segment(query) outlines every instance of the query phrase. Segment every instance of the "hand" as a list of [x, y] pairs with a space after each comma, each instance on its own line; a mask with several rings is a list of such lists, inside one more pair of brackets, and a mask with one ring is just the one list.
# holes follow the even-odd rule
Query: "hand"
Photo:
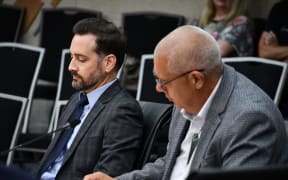
[[109, 176], [104, 173], [100, 172], [96, 172], [96, 173], [89, 174], [83, 177], [85, 178], [82, 180], [117, 180]]
[[278, 45], [278, 40], [274, 32], [270, 31], [268, 32], [264, 32], [264, 39], [265, 45], [270, 45], [268, 46], [274, 45]]

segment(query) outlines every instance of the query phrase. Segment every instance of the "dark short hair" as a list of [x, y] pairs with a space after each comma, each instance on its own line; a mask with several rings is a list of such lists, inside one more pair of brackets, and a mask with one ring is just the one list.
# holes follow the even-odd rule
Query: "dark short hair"
[[124, 35], [119, 28], [116, 27], [113, 23], [102, 16], [100, 17], [96, 17], [86, 18], [79, 21], [74, 25], [73, 29], [73, 33], [76, 34], [82, 35], [91, 33], [92, 34], [96, 36], [97, 36], [96, 43], [96, 47], [95, 52], [99, 54], [100, 55], [104, 55], [113, 54], [115, 55], [117, 59], [116, 66], [116, 70], [119, 70], [123, 62], [126, 50], [126, 39]]

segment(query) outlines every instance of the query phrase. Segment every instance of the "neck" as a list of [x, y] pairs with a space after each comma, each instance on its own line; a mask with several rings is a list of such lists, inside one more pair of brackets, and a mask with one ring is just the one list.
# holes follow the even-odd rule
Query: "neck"
[[213, 19], [214, 20], [219, 21], [223, 20], [228, 16], [229, 10], [226, 8], [217, 8], [216, 11], [216, 13]]

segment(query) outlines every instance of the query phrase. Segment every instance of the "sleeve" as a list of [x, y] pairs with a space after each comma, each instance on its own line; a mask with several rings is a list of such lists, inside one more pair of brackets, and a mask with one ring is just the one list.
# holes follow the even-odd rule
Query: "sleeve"
[[118, 180], [133, 180], [137, 179], [146, 180], [150, 180], [161, 179], [161, 178], [163, 174], [165, 162], [165, 157], [160, 157], [162, 158], [158, 158], [155, 162], [151, 163], [147, 163], [141, 170], [137, 170], [124, 174], [115, 178]]
[[278, 22], [277, 16], [278, 18], [279, 16], [278, 12], [279, 12], [283, 11], [281, 10], [278, 3], [276, 3], [271, 9], [269, 13], [267, 21], [265, 30], [268, 31], [278, 31], [278, 27], [279, 28], [276, 22]]
[[[124, 99], [119, 99], [115, 102], [109, 104], [110, 108], [105, 115], [107, 118], [103, 117], [103, 119], [106, 119], [104, 130], [104, 136], [102, 144], [102, 151], [97, 164], [93, 170], [94, 172], [99, 171], [103, 172], [113, 177], [124, 173], [132, 170], [135, 166], [136, 161], [138, 153], [139, 153], [143, 138], [143, 117], [140, 105], [135, 101]], [[112, 108], [111, 106], [116, 106]]]
[[253, 54], [253, 46], [252, 37], [249, 20], [247, 17], [243, 16], [239, 16], [235, 18], [229, 23], [226, 26], [220, 34], [218, 40], [223, 40], [229, 42], [235, 50], [238, 56], [248, 56]]
[[285, 137], [281, 135], [281, 131], [270, 118], [272, 118], [259, 111], [251, 111], [241, 115], [234, 120], [237, 122], [237, 126], [231, 126], [226, 129], [225, 134], [226, 134], [224, 139], [222, 139], [222, 157], [223, 167], [236, 167], [243, 166], [250, 167], [254, 166], [273, 165], [277, 164], [281, 162], [281, 141], [284, 142]]

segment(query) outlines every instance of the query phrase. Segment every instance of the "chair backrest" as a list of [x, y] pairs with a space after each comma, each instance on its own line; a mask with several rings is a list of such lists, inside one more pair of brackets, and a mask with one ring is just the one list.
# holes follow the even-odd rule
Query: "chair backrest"
[[25, 8], [12, 5], [4, 4], [0, 4], [0, 22], [2, 22], [3, 23], [0, 29], [0, 42], [19, 42], [23, 24], [24, 20], [25, 10]]
[[276, 105], [278, 105], [280, 100], [283, 89], [287, 75], [287, 63], [277, 61], [269, 59], [267, 59], [256, 57], [234, 57], [232, 58], [224, 58], [222, 59], [224, 63], [229, 65], [233, 67], [239, 72], [243, 74], [251, 80], [256, 84], [269, 95]]
[[138, 161], [136, 165], [136, 169], [142, 168], [145, 163], [151, 162], [162, 156], [166, 153], [166, 148], [168, 141], [168, 133], [171, 117], [173, 106], [172, 104], [168, 104], [151, 102], [143, 101], [139, 101], [144, 117], [144, 144], [139, 157]]
[[0, 75], [3, 77], [7, 77], [8, 74], [10, 78], [2, 78], [2, 86], [0, 86], [0, 92], [18, 96], [24, 97], [28, 99], [25, 115], [23, 127], [23, 132], [26, 132], [28, 127], [28, 121], [30, 114], [32, 101], [39, 73], [44, 55], [46, 49], [30, 45], [26, 45], [21, 43], [14, 43], [10, 42], [6, 43], [2, 42], [0, 45], [0, 49], [1, 59], [0, 63], [2, 68]]
[[124, 32], [127, 38], [127, 53], [131, 56], [133, 56], [140, 59], [142, 54], [153, 53], [154, 48], [159, 41], [161, 39], [170, 32], [179, 26], [185, 24], [186, 20], [183, 15], [173, 14], [160, 12], [144, 11], [138, 12], [127, 12], [122, 14], [122, 27], [124, 28]]
[[172, 103], [170, 102], [169, 102], [163, 93], [161, 93], [157, 92], [155, 88], [156, 86], [155, 77], [154, 79], [153, 70], [153, 55], [151, 54], [145, 54], [141, 56], [141, 61], [139, 73], [138, 86], [137, 90], [136, 99], [140, 101], [147, 101], [163, 103]]
[[50, 123], [49, 130], [51, 130], [55, 128], [57, 124], [59, 116], [59, 108], [65, 104], [74, 92], [76, 92], [76, 91], [72, 86], [72, 77], [69, 71], [68, 72], [68, 68], [70, 61], [70, 53], [69, 49], [63, 49], [62, 52], [60, 66], [57, 89], [56, 96], [52, 112], [51, 117]]
[[[27, 98], [12, 95], [1, 93], [0, 94], [0, 102], [1, 116], [2, 118], [0, 127], [1, 137], [2, 137], [0, 143], [0, 151], [4, 151], [14, 147], [16, 145], [17, 139], [19, 133], [21, 128], [20, 128], [23, 121], [27, 99]], [[1, 156], [1, 161], [6, 162], [7, 166], [11, 164], [14, 152], [12, 151], [11, 151], [4, 155], [6, 156]]]
[[75, 23], [80, 20], [89, 17], [98, 17], [102, 15], [100, 11], [84, 9], [75, 7], [60, 7], [58, 8], [45, 8], [42, 10], [40, 34], [40, 46], [46, 48], [46, 51], [42, 69], [41, 68], [40, 77], [41, 79], [53, 82], [57, 82], [58, 78], [60, 62], [61, 57], [62, 49], [69, 48], [71, 40], [73, 35], [72, 30]]

